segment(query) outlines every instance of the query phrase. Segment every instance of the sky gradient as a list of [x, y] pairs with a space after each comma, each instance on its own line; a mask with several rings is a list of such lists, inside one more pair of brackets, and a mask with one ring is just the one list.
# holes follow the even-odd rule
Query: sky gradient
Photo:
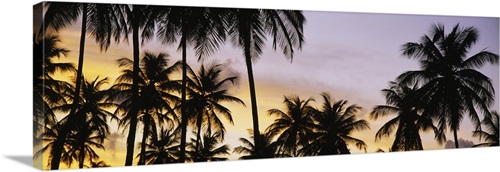
[[[304, 99], [312, 97], [318, 101], [312, 104], [317, 107], [321, 103], [320, 92], [329, 92], [335, 100], [346, 99], [351, 104], [357, 104], [363, 108], [360, 118], [368, 120], [367, 115], [374, 106], [386, 104], [381, 90], [387, 87], [389, 82], [404, 71], [418, 69], [418, 63], [400, 55], [401, 44], [417, 41], [423, 34], [427, 34], [432, 24], [441, 22], [449, 29], [459, 22], [463, 26], [475, 26], [480, 34], [478, 43], [471, 48], [471, 54], [486, 48], [493, 53], [499, 54], [499, 18], [456, 17], [440, 16], [372, 14], [366, 13], [345, 13], [304, 11], [307, 21], [304, 28], [305, 42], [302, 51], [297, 51], [292, 62], [278, 51], [273, 51], [269, 43], [259, 60], [254, 63], [254, 73], [256, 84], [261, 132], [274, 120], [267, 115], [267, 110], [273, 108], [283, 109], [283, 95], [297, 95]], [[227, 132], [225, 142], [233, 148], [239, 145], [238, 137], [248, 137], [246, 130], [252, 128], [250, 103], [246, 70], [242, 51], [229, 43], [211, 57], [205, 59], [206, 63], [219, 62], [227, 65], [226, 76], [238, 76], [239, 80], [230, 92], [244, 101], [247, 107], [236, 104], [226, 104], [233, 112], [235, 126], [226, 125]], [[100, 52], [98, 47], [90, 37], [86, 43], [84, 74], [87, 78], [108, 77], [112, 85], [120, 70], [115, 60], [124, 57], [132, 58], [132, 49], [126, 44], [112, 45], [107, 52]], [[99, 155], [111, 165], [123, 165], [125, 154], [125, 135], [114, 127], [112, 136], [105, 144], [107, 153], [99, 151]], [[380, 148], [386, 151], [392, 143], [392, 138], [386, 138], [374, 143], [375, 132], [390, 118], [382, 118], [375, 121], [369, 120], [371, 129], [354, 135], [368, 143], [368, 152], [373, 152]], [[67, 57], [59, 60], [77, 63], [80, 24], [76, 23], [70, 27], [60, 32], [63, 47], [71, 50]], [[141, 51], [166, 52], [171, 55], [171, 64], [180, 59], [180, 54], [176, 51], [177, 45], [162, 45], [153, 40], [142, 47]], [[497, 91], [499, 78], [498, 66], [487, 65], [479, 70], [491, 78]], [[459, 134], [460, 138], [478, 143], [477, 139], [471, 137], [473, 128], [465, 117]], [[424, 149], [435, 149], [445, 147], [436, 144], [431, 133], [423, 135]], [[191, 50], [188, 54], [188, 64], [197, 69], [198, 64]], [[494, 110], [498, 110], [498, 93], [496, 93]], [[360, 151], [351, 145], [351, 151], [355, 153]], [[59, 75], [58, 78], [67, 80], [68, 76]], [[230, 159], [236, 159], [239, 155], [232, 155]], [[451, 140], [452, 136], [448, 134], [446, 139]], [[141, 137], [140, 133], [136, 138], [138, 142]]]

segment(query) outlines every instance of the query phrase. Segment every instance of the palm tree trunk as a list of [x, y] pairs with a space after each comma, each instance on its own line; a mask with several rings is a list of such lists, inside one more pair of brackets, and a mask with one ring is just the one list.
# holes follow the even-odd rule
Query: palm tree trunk
[[[70, 112], [68, 116], [73, 117], [76, 110], [76, 106], [79, 102], [79, 98], [81, 86], [83, 66], [84, 52], [86, 32], [87, 16], [87, 4], [82, 2], [82, 9], [83, 7], [82, 16], [82, 22], [80, 40], [78, 64], [75, 91], [73, 98], [72, 106]], [[64, 143], [69, 132], [69, 127], [71, 126], [71, 122], [68, 121], [68, 123], [62, 125], [60, 132], [57, 139], [54, 144], [53, 152], [51, 162], [50, 161], [51, 166], [51, 170], [59, 169], [60, 161]]]
[[145, 165], [145, 151], [147, 138], [149, 134], [149, 130], [150, 122], [149, 113], [148, 113], [144, 116], [143, 117], [144, 125], [142, 141], [141, 146], [140, 158], [138, 164], [139, 165]]
[[[125, 166], [131, 166], [133, 161], [134, 147], [135, 138], [137, 125], [137, 115], [138, 111], [137, 107], [138, 101], [138, 84], [139, 76], [138, 78], [139, 66], [139, 29], [138, 22], [136, 18], [132, 19], [133, 39], [133, 79], [132, 90], [133, 94], [132, 99], [132, 106], [129, 112], [131, 116], [130, 123], [129, 133], [127, 139], [127, 152]], [[133, 6], [134, 10], [132, 13], [136, 16], [137, 11]]]
[[202, 116], [202, 112], [204, 111], [199, 111], [198, 114], [197, 119], [196, 123], [197, 121], [197, 137], [196, 142], [195, 151], [198, 151], [199, 146], [201, 137], [201, 132]]
[[180, 154], [179, 161], [181, 162], [185, 162], [186, 139], [187, 135], [187, 124], [186, 105], [185, 107], [186, 101], [186, 78], [187, 73], [186, 52], [186, 34], [184, 21], [183, 20], [182, 31], [181, 43], [182, 49], [182, 78], [181, 99], [181, 128], [182, 126], [181, 133]]
[[455, 142], [455, 147], [458, 148], [459, 148], [458, 138], [457, 134], [457, 130], [455, 126], [453, 129], [454, 138]]
[[84, 165], [85, 152], [84, 151], [84, 147], [83, 145], [80, 149], [79, 154], [79, 168], [82, 169]]
[[252, 65], [252, 59], [250, 51], [250, 34], [246, 34], [249, 36], [246, 40], [245, 38], [244, 46], [245, 56], [247, 69], [249, 84], [251, 103], [252, 111], [254, 137], [255, 151], [259, 154], [255, 157], [260, 157], [261, 143], [259, 140], [259, 135], [260, 133], [259, 128], [259, 124], [257, 107], [256, 94], [254, 80]]

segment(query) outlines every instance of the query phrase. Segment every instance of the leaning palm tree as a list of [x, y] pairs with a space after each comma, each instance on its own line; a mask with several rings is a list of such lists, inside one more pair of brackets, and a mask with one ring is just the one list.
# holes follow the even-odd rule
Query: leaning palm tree
[[212, 64], [207, 68], [202, 64], [198, 73], [190, 72], [191, 76], [190, 77], [188, 86], [189, 90], [188, 94], [190, 98], [186, 101], [187, 109], [187, 113], [193, 122], [197, 124], [195, 126], [197, 130], [196, 146], [196, 150], [201, 142], [202, 124], [206, 126], [206, 130], [210, 136], [213, 129], [220, 133], [219, 137], [224, 138], [225, 128], [219, 116], [223, 116], [228, 120], [230, 124], [234, 124], [230, 110], [221, 103], [232, 102], [240, 104], [244, 106], [244, 102], [238, 98], [228, 94], [227, 86], [228, 82], [233, 82], [238, 78], [234, 76], [225, 78], [221, 78], [221, 74], [222, 70], [220, 65]]
[[173, 127], [169, 127], [165, 128], [161, 127], [159, 135], [153, 133], [149, 138], [149, 142], [147, 145], [147, 149], [145, 153], [145, 160], [146, 164], [159, 164], [174, 163], [178, 161], [179, 144], [180, 132], [180, 127], [173, 129], [169, 129]]
[[220, 139], [220, 134], [221, 133], [217, 132], [211, 135], [208, 135], [208, 133], [203, 136], [202, 142], [199, 148], [195, 150], [195, 144], [196, 140], [195, 139], [191, 139], [191, 143], [189, 145], [190, 150], [188, 152], [192, 161], [197, 162], [223, 161], [227, 160], [229, 158], [223, 157], [220, 156], [229, 155], [229, 147], [227, 144], [217, 147], [219, 143]]
[[176, 37], [180, 35], [180, 43], [178, 49], [182, 51], [182, 69], [181, 108], [181, 125], [182, 129], [181, 140], [180, 162], [185, 162], [185, 156], [188, 120], [187, 113], [186, 99], [187, 93], [187, 82], [188, 78], [187, 73], [187, 43], [193, 43], [199, 61], [204, 57], [210, 55], [219, 48], [225, 40], [226, 34], [224, 17], [226, 14], [223, 9], [213, 8], [185, 7], [170, 7], [159, 10], [163, 13], [159, 17], [159, 27], [157, 36], [163, 43], [168, 44], [176, 42]]
[[480, 122], [477, 110], [485, 114], [489, 113], [488, 107], [494, 102], [494, 88], [489, 77], [476, 70], [488, 63], [498, 64], [498, 55], [485, 50], [483, 50], [467, 58], [469, 50], [478, 40], [479, 33], [477, 29], [473, 27], [460, 27], [458, 24], [453, 27], [450, 33], [446, 34], [444, 25], [437, 24], [432, 27], [431, 35], [426, 35], [422, 36], [419, 42], [408, 42], [402, 46], [403, 55], [409, 58], [418, 60], [420, 64], [420, 70], [408, 71], [398, 76], [397, 80], [405, 85], [411, 85], [417, 81], [424, 85], [420, 87], [425, 96], [430, 98], [428, 105], [426, 108], [426, 113], [434, 115], [438, 122], [438, 127], [443, 134], [448, 129], [452, 130], [455, 141], [456, 148], [459, 148], [457, 131], [459, 130], [464, 115], [468, 115], [473, 125], [480, 130]]
[[414, 86], [411, 88], [405, 85], [402, 85], [392, 81], [389, 88], [382, 90], [386, 98], [386, 105], [377, 105], [370, 114], [371, 119], [376, 120], [379, 118], [389, 115], [395, 115], [395, 117], [383, 125], [375, 135], [375, 142], [383, 137], [389, 137], [393, 132], [395, 136], [394, 141], [390, 150], [393, 151], [400, 151], [423, 150], [422, 140], [419, 133], [422, 131], [427, 131], [431, 130], [434, 131], [436, 140], [441, 144], [445, 141], [444, 136], [439, 132], [437, 127], [434, 126], [432, 119], [429, 115], [423, 115], [422, 113], [425, 107], [426, 98], [419, 92], [418, 87]]
[[478, 138], [483, 139], [487, 142], [474, 145], [473, 147], [495, 146], [499, 146], [499, 116], [497, 112], [493, 111], [487, 116], [482, 120], [482, 124], [486, 127], [488, 132], [480, 130], [477, 130], [473, 132], [473, 136], [476, 137], [480, 137]]
[[[139, 120], [143, 123], [143, 134], [139, 165], [145, 165], [145, 157], [146, 140], [151, 133], [156, 131], [156, 124], [161, 125], [165, 122], [169, 122], [170, 126], [177, 118], [171, 105], [178, 103], [178, 97], [171, 93], [179, 88], [176, 81], [171, 80], [170, 75], [179, 68], [179, 62], [168, 67], [168, 54], [160, 53], [157, 55], [146, 52], [141, 61], [138, 79], [134, 79], [134, 72], [133, 67], [135, 62], [127, 58], [118, 59], [119, 66], [125, 68], [120, 76], [116, 80], [112, 88], [115, 92], [110, 96], [110, 100], [121, 101], [120, 106], [116, 109], [115, 114], [123, 114], [124, 116], [120, 122], [120, 126], [124, 127], [133, 125], [133, 122]], [[138, 96], [134, 98], [134, 82], [138, 82], [139, 92]], [[134, 104], [135, 101], [142, 103]]]
[[269, 115], [277, 117], [271, 125], [267, 127], [266, 132], [271, 137], [277, 137], [276, 139], [279, 143], [277, 150], [277, 154], [287, 154], [293, 156], [299, 156], [298, 151], [301, 146], [305, 145], [306, 141], [305, 139], [308, 135], [313, 133], [315, 126], [313, 118], [314, 113], [316, 113], [316, 109], [315, 109], [308, 104], [315, 99], [310, 98], [306, 100], [302, 100], [297, 96], [289, 96], [291, 97], [284, 96], [284, 102], [286, 110], [284, 111], [277, 109], [272, 109], [268, 110]]
[[290, 155], [284, 154], [278, 154], [277, 152], [278, 142], [272, 140], [272, 138], [267, 134], [259, 134], [259, 136], [263, 138], [259, 139], [257, 139], [263, 141], [262, 145], [264, 145], [264, 146], [261, 153], [256, 152], [255, 145], [251, 140], [256, 140], [252, 138], [254, 137], [253, 132], [250, 128], [248, 131], [250, 136], [250, 140], [246, 138], [240, 138], [239, 141], [243, 144], [239, 146], [235, 148], [234, 147], [233, 153], [243, 154], [247, 154], [242, 156], [238, 159], [242, 160], [249, 159], [265, 158], [286, 157], [290, 157]]
[[[285, 55], [292, 60], [294, 53], [294, 48], [302, 49], [301, 48], [304, 41], [303, 30], [303, 25], [305, 22], [305, 18], [301, 11], [287, 10], [241, 9], [234, 9], [228, 11], [229, 34], [234, 44], [235, 45], [242, 48], [246, 63], [249, 83], [252, 112], [254, 139], [259, 139], [259, 126], [257, 102], [255, 86], [253, 73], [252, 62], [256, 61], [262, 53], [265, 44], [266, 34], [272, 35], [273, 48], [276, 49], [278, 45]], [[256, 141], [256, 149], [259, 150], [262, 146], [260, 141]]]
[[316, 128], [312, 134], [306, 136], [307, 144], [300, 150], [300, 154], [309, 156], [316, 155], [351, 154], [348, 148], [348, 144], [354, 144], [359, 149], [363, 149], [366, 153], [366, 143], [362, 140], [352, 137], [353, 132], [360, 131], [367, 129], [370, 129], [368, 122], [364, 120], [359, 120], [356, 116], [360, 114], [361, 107], [354, 105], [347, 105], [348, 103], [346, 100], [334, 101], [328, 93], [322, 93], [321, 95], [324, 101], [322, 108], [315, 117], [316, 124]]
[[[41, 28], [40, 34], [45, 34], [45, 30], [50, 28], [58, 31], [77, 20], [81, 14], [82, 17], [81, 24], [80, 43], [76, 81], [76, 90], [73, 96], [73, 106], [77, 107], [78, 99], [83, 79], [83, 66], [85, 42], [88, 30], [90, 35], [92, 35], [100, 46], [101, 51], [106, 51], [112, 40], [119, 42], [119, 35], [126, 30], [122, 28], [123, 24], [123, 16], [119, 11], [117, 5], [107, 4], [85, 3], [50, 2], [46, 3], [47, 10], [44, 16], [44, 28]], [[52, 160], [52, 165], [51, 169], [58, 169], [60, 156], [58, 152], [62, 151], [63, 143], [56, 142], [55, 146], [56, 150], [56, 154]], [[71, 129], [72, 124], [64, 125], [60, 137], [66, 137], [67, 133], [63, 133]], [[72, 109], [68, 115], [72, 117], [77, 109]]]

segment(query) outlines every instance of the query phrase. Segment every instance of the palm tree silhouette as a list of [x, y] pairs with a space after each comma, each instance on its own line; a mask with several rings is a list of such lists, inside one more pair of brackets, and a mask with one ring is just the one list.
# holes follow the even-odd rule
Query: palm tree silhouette
[[[102, 86], [107, 83], [107, 78], [101, 79], [100, 81], [98, 77], [91, 82], [85, 81], [82, 87], [81, 94], [79, 100], [81, 101], [76, 108], [75, 116], [70, 119], [72, 117], [67, 116], [60, 120], [60, 123], [69, 124], [69, 119], [74, 121], [72, 129], [69, 132], [68, 138], [64, 140], [69, 146], [68, 154], [79, 162], [79, 168], [83, 168], [87, 156], [90, 162], [95, 159], [99, 158], [92, 148], [93, 147], [104, 149], [102, 144], [109, 134], [108, 118], [118, 120], [120, 119], [113, 114], [105, 109], [116, 107], [116, 104], [105, 101], [112, 91], [102, 88]], [[66, 104], [52, 108], [56, 111], [66, 112], [71, 111], [73, 104]], [[72, 90], [71, 94], [76, 91]]]
[[476, 70], [488, 63], [498, 64], [498, 55], [484, 50], [467, 58], [469, 50], [478, 40], [478, 32], [476, 28], [472, 27], [460, 27], [458, 24], [453, 27], [450, 33], [446, 34], [444, 25], [436, 24], [431, 31], [431, 35], [426, 35], [422, 36], [419, 42], [408, 42], [402, 46], [403, 55], [409, 58], [418, 60], [421, 66], [420, 70], [412, 71], [408, 71], [398, 76], [397, 80], [403, 84], [407, 85], [419, 81], [424, 84], [421, 88], [425, 95], [430, 98], [429, 104], [426, 109], [429, 114], [433, 114], [438, 121], [438, 127], [443, 134], [448, 128], [453, 131], [456, 148], [459, 148], [457, 132], [460, 128], [460, 124], [464, 114], [468, 115], [473, 125], [480, 130], [480, 121], [476, 109], [485, 114], [489, 113], [488, 108], [494, 101], [494, 89], [489, 78]]
[[[123, 21], [123, 17], [118, 11], [118, 6], [110, 4], [82, 3], [50, 2], [46, 2], [47, 10], [44, 16], [44, 27], [40, 33], [45, 35], [45, 29], [50, 28], [58, 31], [79, 18], [80, 14], [82, 14], [79, 52], [76, 82], [76, 90], [73, 96], [73, 105], [76, 108], [81, 87], [81, 83], [83, 80], [83, 68], [84, 52], [87, 30], [89, 30], [89, 34], [93, 36], [98, 44], [100, 45], [101, 51], [106, 51], [114, 37], [114, 41], [119, 42], [119, 36], [124, 30], [121, 25], [120, 21]], [[58, 154], [56, 154], [51, 163], [52, 165], [51, 169], [59, 169], [59, 164], [58, 162], [60, 158]], [[71, 125], [68, 126], [63, 126], [62, 133], [58, 136], [62, 137], [66, 137], [67, 133], [63, 133], [70, 129]], [[63, 143], [55, 143], [56, 153], [62, 151]], [[72, 109], [68, 115], [73, 117], [76, 110]]]
[[422, 114], [425, 107], [426, 98], [419, 92], [418, 87], [414, 86], [411, 88], [406, 85], [402, 85], [396, 82], [390, 82], [390, 88], [382, 90], [386, 98], [386, 105], [377, 105], [370, 114], [371, 119], [377, 120], [378, 118], [387, 116], [388, 115], [394, 115], [396, 116], [381, 127], [376, 134], [375, 141], [384, 137], [388, 137], [391, 133], [395, 132], [395, 138], [390, 151], [400, 151], [423, 150], [421, 138], [419, 132], [431, 130], [434, 131], [436, 140], [441, 144], [445, 141], [444, 137], [434, 125], [431, 116]]
[[[239, 138], [239, 140], [242, 144], [242, 145], [235, 148], [234, 147], [233, 153], [244, 154], [248, 154], [243, 156], [242, 156], [238, 159], [243, 160], [248, 159], [267, 158], [284, 157], [288, 157], [291, 155], [283, 154], [278, 154], [277, 151], [278, 146], [278, 142], [272, 140], [272, 136], [271, 138], [270, 135], [266, 134], [260, 134], [258, 135], [263, 138], [257, 140], [263, 141], [262, 145], [264, 145], [261, 153], [256, 152], [255, 145], [252, 141], [245, 138]], [[247, 129], [251, 139], [256, 140], [252, 138], [254, 137], [253, 132], [251, 129]]]
[[212, 132], [212, 128], [216, 130], [215, 132], [219, 132], [222, 139], [224, 138], [225, 128], [219, 117], [220, 114], [227, 119], [230, 123], [234, 125], [233, 119], [230, 110], [220, 103], [229, 102], [239, 103], [244, 106], [244, 102], [238, 98], [230, 95], [227, 92], [228, 82], [234, 83], [234, 80], [238, 78], [234, 76], [225, 78], [221, 78], [221, 71], [222, 73], [221, 65], [212, 64], [207, 68], [202, 64], [197, 74], [192, 71], [190, 73], [190, 78], [188, 86], [189, 90], [188, 94], [189, 98], [186, 102], [187, 108], [187, 113], [190, 114], [190, 121], [196, 122], [197, 134], [195, 150], [197, 150], [201, 141], [201, 133], [202, 124], [205, 124], [209, 136]]
[[[294, 47], [298, 47], [299, 50], [304, 42], [303, 31], [303, 25], [305, 22], [305, 18], [301, 11], [285, 10], [244, 9], [234, 9], [228, 11], [229, 36], [231, 37], [234, 44], [242, 48], [246, 63], [249, 83], [252, 112], [254, 139], [259, 139], [259, 126], [257, 102], [254, 78], [253, 73], [252, 62], [257, 60], [262, 53], [264, 47], [266, 36], [265, 38], [266, 33], [273, 36], [273, 48], [276, 49], [278, 45], [285, 55], [292, 60], [294, 52]], [[257, 150], [260, 150], [262, 146], [260, 141], [256, 141], [257, 145], [255, 145]]]
[[159, 26], [157, 36], [162, 42], [167, 44], [175, 42], [177, 36], [180, 36], [180, 43], [179, 48], [182, 52], [182, 67], [181, 110], [181, 125], [182, 129], [181, 140], [180, 162], [185, 162], [185, 156], [188, 120], [187, 116], [186, 96], [187, 82], [187, 69], [188, 67], [186, 62], [187, 56], [187, 43], [195, 43], [194, 47], [199, 61], [202, 57], [210, 55], [219, 48], [220, 45], [224, 42], [226, 33], [223, 14], [227, 14], [220, 9], [216, 8], [180, 7], [171, 7], [160, 10], [163, 14], [159, 16]]
[[149, 138], [149, 142], [147, 145], [147, 150], [144, 154], [146, 164], [161, 164], [174, 163], [178, 161], [180, 132], [180, 127], [173, 129], [169, 129], [172, 127], [168, 127], [165, 129], [162, 127], [159, 135], [153, 133]]
[[69, 147], [66, 137], [64, 141], [57, 141], [58, 138], [60, 138], [59, 136], [61, 128], [61, 125], [58, 123], [50, 127], [44, 127], [44, 131], [42, 135], [42, 140], [45, 145], [42, 149], [38, 150], [34, 155], [34, 158], [38, 158], [39, 156], [43, 156], [46, 152], [50, 152], [48, 154], [48, 162], [47, 167], [51, 167], [52, 158], [54, 158], [55, 153], [55, 149], [54, 147], [56, 142], [62, 142], [64, 146], [63, 147], [62, 151], [60, 153], [60, 162], [57, 163], [63, 162], [63, 163], [70, 167], [73, 161], [73, 156], [72, 158], [65, 147]]
[[107, 162], [102, 161], [99, 161], [97, 162], [91, 161], [90, 164], [91, 165], [86, 167], [91, 168], [106, 167], [111, 167], [105, 163]]
[[314, 108], [309, 105], [309, 102], [314, 101], [314, 99], [310, 98], [306, 100], [302, 100], [297, 96], [289, 96], [291, 97], [284, 96], [284, 102], [286, 111], [282, 111], [278, 109], [272, 109], [268, 110], [269, 115], [277, 117], [271, 125], [267, 127], [266, 132], [271, 137], [276, 137], [279, 144], [277, 151], [277, 153], [281, 154], [285, 154], [293, 156], [298, 156], [298, 149], [308, 141], [300, 138], [304, 138], [312, 133], [315, 127], [313, 119], [313, 116], [316, 111]]
[[[119, 101], [121, 105], [116, 109], [115, 114], [123, 114], [124, 116], [120, 122], [120, 126], [126, 127], [139, 119], [143, 122], [144, 126], [139, 165], [145, 165], [145, 158], [146, 140], [151, 133], [156, 131], [156, 124], [160, 125], [167, 121], [171, 126], [177, 118], [172, 107], [178, 101], [178, 97], [171, 93], [179, 88], [177, 82], [170, 79], [170, 75], [180, 67], [179, 62], [169, 67], [168, 66], [168, 54], [162, 53], [156, 55], [146, 52], [142, 59], [139, 74], [139, 79], [134, 80], [133, 67], [135, 62], [127, 58], [122, 58], [117, 61], [120, 67], [125, 67], [120, 76], [116, 80], [112, 88], [115, 92], [110, 96], [110, 100]], [[138, 82], [139, 92], [138, 97], [134, 97], [134, 82]], [[137, 110], [136, 114], [132, 113], [132, 110]], [[134, 100], [141, 103], [134, 104]]]
[[493, 111], [482, 120], [482, 124], [486, 127], [488, 132], [480, 130], [477, 130], [473, 132], [473, 136], [476, 137], [480, 137], [478, 138], [483, 139], [487, 142], [474, 145], [473, 147], [495, 146], [499, 146], [499, 117], [498, 112], [494, 111]]
[[220, 132], [216, 132], [211, 135], [208, 135], [208, 133], [204, 134], [202, 141], [198, 149], [195, 149], [195, 144], [196, 140], [195, 139], [191, 139], [191, 143], [189, 145], [190, 150], [189, 148], [188, 154], [189, 154], [192, 161], [197, 162], [218, 161], [224, 161], [228, 159], [229, 158], [224, 157], [220, 157], [220, 156], [225, 155], [229, 155], [229, 147], [227, 144], [217, 147], [219, 143], [220, 139]]
[[322, 108], [315, 117], [316, 124], [316, 128], [312, 134], [306, 135], [303, 139], [307, 140], [307, 144], [300, 150], [300, 154], [305, 155], [323, 155], [346, 154], [351, 154], [348, 148], [348, 144], [354, 144], [359, 149], [363, 149], [366, 153], [366, 148], [367, 146], [365, 142], [359, 139], [352, 137], [353, 132], [360, 131], [367, 129], [370, 129], [368, 122], [364, 120], [359, 120], [355, 117], [360, 114], [361, 107], [354, 105], [347, 105], [348, 103], [346, 100], [334, 101], [328, 93], [322, 93], [321, 95], [324, 101]]
[[68, 83], [53, 79], [52, 75], [57, 72], [73, 72], [75, 69], [71, 63], [54, 63], [53, 60], [56, 57], [66, 56], [69, 51], [70, 50], [60, 47], [59, 43], [62, 43], [57, 35], [49, 35], [37, 40], [36, 36], [33, 37], [33, 56], [34, 60], [33, 67], [33, 97], [34, 101], [33, 106], [33, 131], [34, 141], [39, 141], [38, 137], [39, 131], [45, 127], [53, 125], [58, 122], [51, 108], [58, 105], [65, 104], [67, 97], [65, 97], [63, 93], [68, 89]]

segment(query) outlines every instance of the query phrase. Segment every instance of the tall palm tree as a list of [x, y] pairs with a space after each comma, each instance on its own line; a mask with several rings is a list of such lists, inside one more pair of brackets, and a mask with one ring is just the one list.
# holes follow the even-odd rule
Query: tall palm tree
[[185, 157], [188, 119], [186, 102], [187, 88], [187, 45], [189, 43], [193, 43], [199, 61], [203, 57], [210, 55], [219, 48], [219, 47], [225, 40], [226, 35], [224, 16], [226, 14], [223, 9], [213, 8], [185, 7], [170, 7], [160, 11], [164, 14], [159, 16], [159, 27], [157, 37], [164, 43], [168, 44], [176, 42], [176, 37], [180, 35], [180, 43], [178, 49], [182, 51], [182, 67], [181, 110], [181, 125], [182, 129], [181, 136], [181, 141], [180, 162], [185, 162]]
[[272, 136], [271, 138], [270, 135], [266, 134], [259, 134], [259, 136], [263, 138], [257, 140], [263, 141], [262, 145], [264, 145], [261, 153], [256, 152], [255, 145], [252, 141], [254, 136], [253, 132], [250, 128], [248, 131], [251, 139], [250, 141], [246, 138], [240, 138], [239, 141], [243, 144], [239, 146], [235, 148], [234, 147], [233, 153], [243, 154], [247, 154], [248, 155], [244, 155], [239, 158], [241, 160], [249, 159], [266, 158], [284, 157], [288, 157], [291, 155], [283, 154], [278, 154], [277, 151], [278, 146], [278, 142], [272, 140]]
[[[46, 29], [51, 28], [58, 31], [75, 21], [82, 15], [81, 25], [79, 54], [76, 81], [76, 90], [73, 96], [73, 106], [77, 106], [79, 96], [83, 78], [83, 66], [85, 42], [87, 34], [87, 30], [89, 30], [89, 34], [93, 36], [98, 44], [100, 45], [101, 51], [106, 51], [114, 37], [114, 41], [119, 42], [119, 36], [124, 30], [122, 27], [123, 15], [120, 15], [117, 5], [107, 4], [85, 3], [50, 2], [46, 2], [47, 10], [44, 16], [44, 27], [40, 33], [44, 34]], [[59, 169], [59, 163], [60, 155], [56, 154], [51, 163], [52, 165], [51, 169]], [[60, 137], [66, 137], [67, 133], [63, 133], [73, 126], [71, 123], [62, 127]], [[56, 153], [62, 151], [62, 143], [57, 142], [55, 145]], [[68, 115], [72, 117], [77, 109], [72, 109]]]
[[[256, 93], [253, 73], [252, 62], [257, 60], [262, 53], [265, 43], [267, 33], [272, 36], [273, 48], [276, 49], [278, 45], [285, 55], [292, 60], [294, 53], [294, 48], [302, 49], [301, 48], [304, 41], [303, 30], [303, 25], [306, 21], [301, 11], [287, 10], [275, 10], [253, 9], [234, 9], [228, 11], [229, 36], [232, 38], [232, 42], [243, 49], [243, 54], [246, 62], [249, 84], [252, 112], [254, 139], [258, 139], [259, 130], [258, 113]], [[259, 150], [262, 146], [260, 141], [256, 141], [256, 149]]]
[[312, 133], [315, 127], [313, 119], [314, 112], [316, 114], [316, 110], [308, 104], [315, 99], [310, 98], [306, 100], [302, 100], [297, 96], [289, 96], [291, 97], [284, 96], [284, 102], [286, 110], [284, 111], [277, 109], [272, 109], [268, 110], [269, 115], [277, 117], [271, 125], [267, 127], [266, 132], [268, 134], [272, 137], [277, 137], [277, 140], [280, 144], [277, 149], [277, 153], [282, 154], [287, 154], [293, 156], [298, 156], [298, 149], [306, 143], [305, 137]]
[[368, 122], [364, 120], [359, 120], [356, 116], [360, 114], [361, 107], [354, 105], [347, 105], [348, 103], [346, 100], [334, 101], [328, 93], [322, 93], [321, 95], [324, 101], [322, 108], [315, 117], [315, 121], [317, 126], [313, 133], [303, 138], [307, 140], [308, 144], [303, 147], [299, 152], [303, 155], [323, 155], [346, 154], [351, 154], [348, 148], [348, 144], [354, 144], [359, 149], [363, 149], [366, 153], [366, 143], [362, 140], [352, 137], [353, 132], [360, 131], [367, 129], [370, 129]]
[[229, 155], [229, 147], [227, 144], [217, 147], [219, 143], [220, 139], [219, 140], [221, 132], [217, 132], [210, 135], [207, 134], [209, 133], [204, 134], [201, 145], [198, 149], [195, 149], [195, 144], [196, 140], [191, 138], [191, 142], [189, 146], [190, 150], [189, 152], [188, 152], [192, 160], [192, 161], [197, 162], [218, 161], [224, 161], [228, 159], [229, 158], [223, 157], [219, 157], [225, 155]]
[[434, 131], [436, 140], [441, 144], [445, 141], [444, 136], [439, 132], [437, 127], [434, 126], [432, 119], [429, 115], [423, 115], [423, 111], [425, 107], [426, 98], [419, 92], [418, 87], [414, 86], [411, 88], [406, 85], [402, 85], [392, 81], [389, 88], [382, 90], [386, 98], [386, 105], [377, 105], [370, 114], [371, 119], [375, 120], [381, 117], [384, 117], [388, 115], [394, 115], [396, 116], [381, 127], [376, 134], [375, 139], [376, 141], [383, 137], [387, 137], [394, 132], [395, 138], [390, 151], [400, 151], [423, 150], [423, 147], [420, 135], [420, 131], [426, 131], [430, 130]]
[[494, 146], [499, 146], [499, 117], [498, 112], [494, 111], [489, 115], [485, 117], [482, 121], [482, 124], [486, 127], [488, 132], [480, 130], [477, 130], [473, 132], [473, 136], [476, 137], [480, 137], [478, 138], [483, 139], [487, 142], [474, 145], [473, 147]]
[[[127, 58], [122, 58], [117, 61], [120, 67], [125, 67], [120, 76], [116, 79], [115, 84], [111, 87], [115, 91], [110, 98], [110, 100], [121, 101], [120, 106], [116, 109], [115, 114], [123, 114], [124, 116], [120, 122], [120, 126], [125, 127], [135, 122], [139, 119], [143, 122], [143, 137], [142, 141], [139, 166], [145, 164], [145, 157], [146, 140], [151, 133], [157, 130], [152, 126], [164, 124], [162, 122], [170, 122], [169, 124], [178, 119], [171, 107], [178, 102], [178, 97], [171, 93], [179, 88], [178, 83], [170, 79], [170, 75], [179, 68], [179, 62], [168, 67], [168, 54], [160, 53], [157, 55], [146, 52], [140, 63], [139, 78], [134, 80], [134, 72], [133, 67], [135, 62]], [[138, 82], [138, 86], [139, 94], [134, 98], [134, 82]], [[136, 104], [133, 102], [141, 102]], [[131, 132], [129, 128], [129, 133]]]
[[198, 73], [190, 72], [191, 74], [188, 86], [189, 90], [188, 94], [190, 98], [186, 101], [188, 108], [188, 114], [190, 114], [191, 121], [195, 121], [197, 130], [196, 149], [197, 149], [200, 143], [202, 123], [204, 124], [209, 135], [211, 135], [212, 129], [213, 127], [218, 132], [220, 132], [220, 137], [224, 139], [225, 128], [219, 117], [220, 114], [227, 119], [232, 124], [234, 124], [230, 110], [220, 103], [227, 102], [231, 102], [238, 103], [244, 106], [244, 102], [238, 98], [228, 94], [227, 85], [228, 81], [233, 83], [237, 77], [234, 76], [225, 78], [221, 78], [221, 74], [222, 70], [220, 65], [212, 64], [207, 68], [202, 64]]
[[173, 129], [169, 129], [169, 127], [165, 128], [161, 127], [159, 135], [153, 133], [149, 138], [149, 142], [147, 145], [147, 150], [145, 153], [145, 158], [146, 164], [159, 164], [174, 163], [178, 161], [179, 144], [180, 134], [180, 127]]
[[430, 98], [429, 103], [426, 109], [429, 114], [433, 114], [438, 121], [438, 127], [443, 133], [448, 129], [453, 131], [456, 149], [459, 147], [457, 131], [460, 129], [460, 125], [464, 115], [468, 115], [473, 125], [480, 130], [480, 121], [476, 109], [485, 114], [489, 113], [488, 107], [494, 102], [494, 89], [489, 78], [480, 72], [476, 70], [488, 63], [498, 64], [498, 55], [485, 50], [483, 50], [467, 58], [469, 50], [478, 40], [479, 33], [477, 29], [473, 27], [460, 27], [458, 23], [452, 28], [450, 33], [446, 34], [444, 25], [437, 24], [432, 27], [431, 34], [422, 36], [419, 42], [408, 42], [402, 46], [403, 55], [409, 58], [418, 60], [420, 64], [420, 70], [408, 71], [398, 76], [397, 80], [403, 84], [407, 85], [419, 81], [424, 84], [421, 88], [426, 96]]

